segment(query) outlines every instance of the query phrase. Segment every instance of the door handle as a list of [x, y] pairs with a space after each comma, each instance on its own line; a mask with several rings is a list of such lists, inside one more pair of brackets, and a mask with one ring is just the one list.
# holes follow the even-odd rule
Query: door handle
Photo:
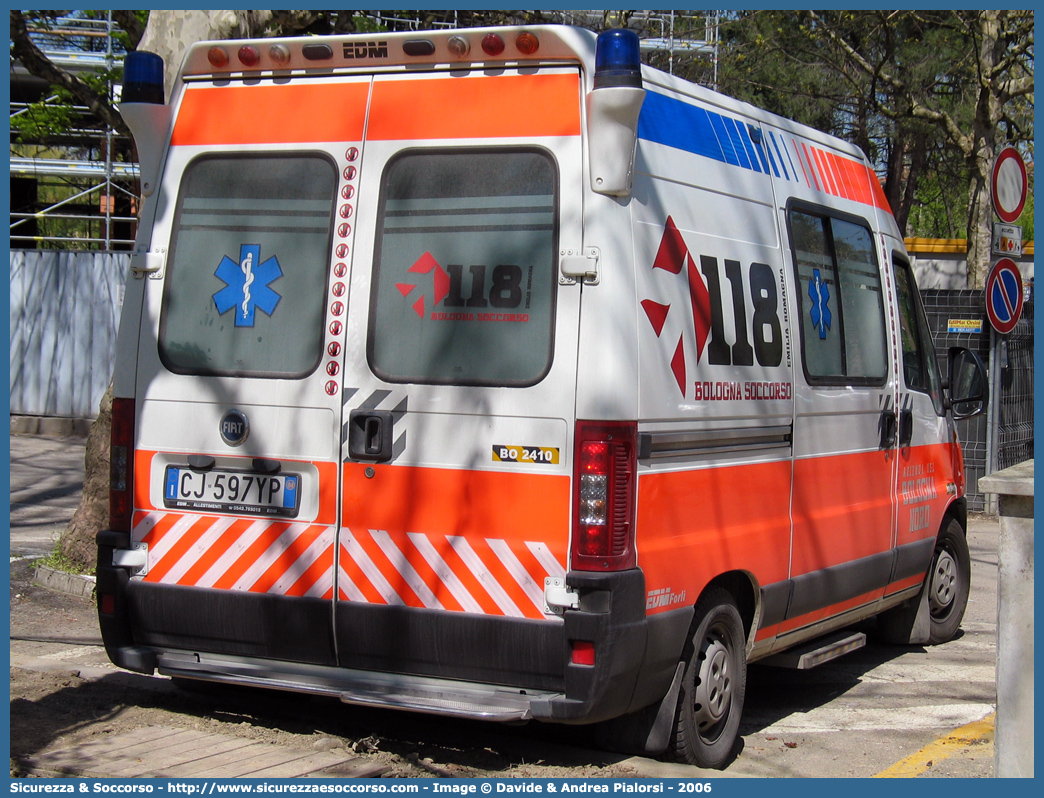
[[912, 409], [904, 409], [900, 411], [899, 428], [899, 444], [902, 449], [910, 446], [912, 441], [913, 427], [913, 416]]
[[896, 415], [890, 408], [882, 412], [879, 425], [881, 434], [880, 445], [880, 449], [887, 450], [894, 448], [896, 440], [897, 426]]
[[393, 425], [392, 412], [356, 409], [350, 412], [348, 433], [349, 455], [351, 459], [376, 462], [386, 462], [392, 460], [392, 429]]

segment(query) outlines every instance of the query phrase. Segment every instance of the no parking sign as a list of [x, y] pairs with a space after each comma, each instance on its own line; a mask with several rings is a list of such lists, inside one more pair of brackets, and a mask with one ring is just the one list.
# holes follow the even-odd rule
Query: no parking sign
[[1023, 285], [1020, 271], [1014, 261], [1008, 258], [1001, 258], [992, 268], [986, 282], [985, 292], [987, 314], [992, 325], [1000, 334], [1010, 333], [1020, 318], [1023, 306]]

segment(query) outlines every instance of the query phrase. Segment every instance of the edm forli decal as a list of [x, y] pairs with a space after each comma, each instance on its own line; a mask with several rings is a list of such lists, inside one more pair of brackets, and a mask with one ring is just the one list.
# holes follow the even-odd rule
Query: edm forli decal
[[283, 274], [277, 258], [273, 256], [261, 262], [261, 245], [251, 244], [241, 245], [238, 263], [226, 255], [218, 266], [214, 275], [226, 284], [224, 288], [216, 292], [213, 297], [219, 316], [234, 308], [234, 327], [254, 327], [255, 309], [259, 309], [268, 315], [272, 315], [282, 296], [268, 285]]

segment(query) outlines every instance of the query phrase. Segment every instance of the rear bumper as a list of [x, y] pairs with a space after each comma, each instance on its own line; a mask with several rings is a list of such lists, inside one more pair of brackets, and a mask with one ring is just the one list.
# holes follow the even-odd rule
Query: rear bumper
[[[566, 611], [562, 620], [537, 621], [460, 613], [153, 584], [131, 578], [127, 569], [112, 565], [112, 552], [126, 537], [106, 531], [99, 535], [98, 585], [100, 626], [108, 655], [115, 664], [129, 670], [335, 696], [347, 703], [501, 721], [535, 719], [586, 724], [620, 715], [658, 701], [670, 686], [691, 619], [691, 608], [646, 617], [644, 577], [639, 569], [608, 574], [571, 572], [566, 583], [581, 596], [579, 609]], [[574, 640], [594, 642], [595, 665], [576, 665], [570, 659]]]

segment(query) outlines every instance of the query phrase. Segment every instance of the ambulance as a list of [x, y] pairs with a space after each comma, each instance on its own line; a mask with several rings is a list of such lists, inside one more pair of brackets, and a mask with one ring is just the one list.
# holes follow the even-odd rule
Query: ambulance
[[875, 615], [887, 640], [939, 644], [956, 634], [970, 590], [964, 474], [954, 422], [984, 409], [986, 372], [974, 353], [954, 349], [942, 375], [902, 239], [871, 165], [858, 147], [640, 64], [639, 38], [623, 28], [599, 33], [555, 25], [197, 43], [189, 51], [167, 99], [160, 60], [150, 53], [129, 53], [121, 111], [133, 131], [141, 163], [141, 222], [128, 277], [113, 386], [111, 525], [98, 536], [97, 596], [101, 629], [110, 660], [131, 671], [336, 697], [348, 704], [507, 722], [595, 724], [603, 744], [721, 769], [735, 757], [749, 661], [808, 667], [863, 644], [851, 625]]

